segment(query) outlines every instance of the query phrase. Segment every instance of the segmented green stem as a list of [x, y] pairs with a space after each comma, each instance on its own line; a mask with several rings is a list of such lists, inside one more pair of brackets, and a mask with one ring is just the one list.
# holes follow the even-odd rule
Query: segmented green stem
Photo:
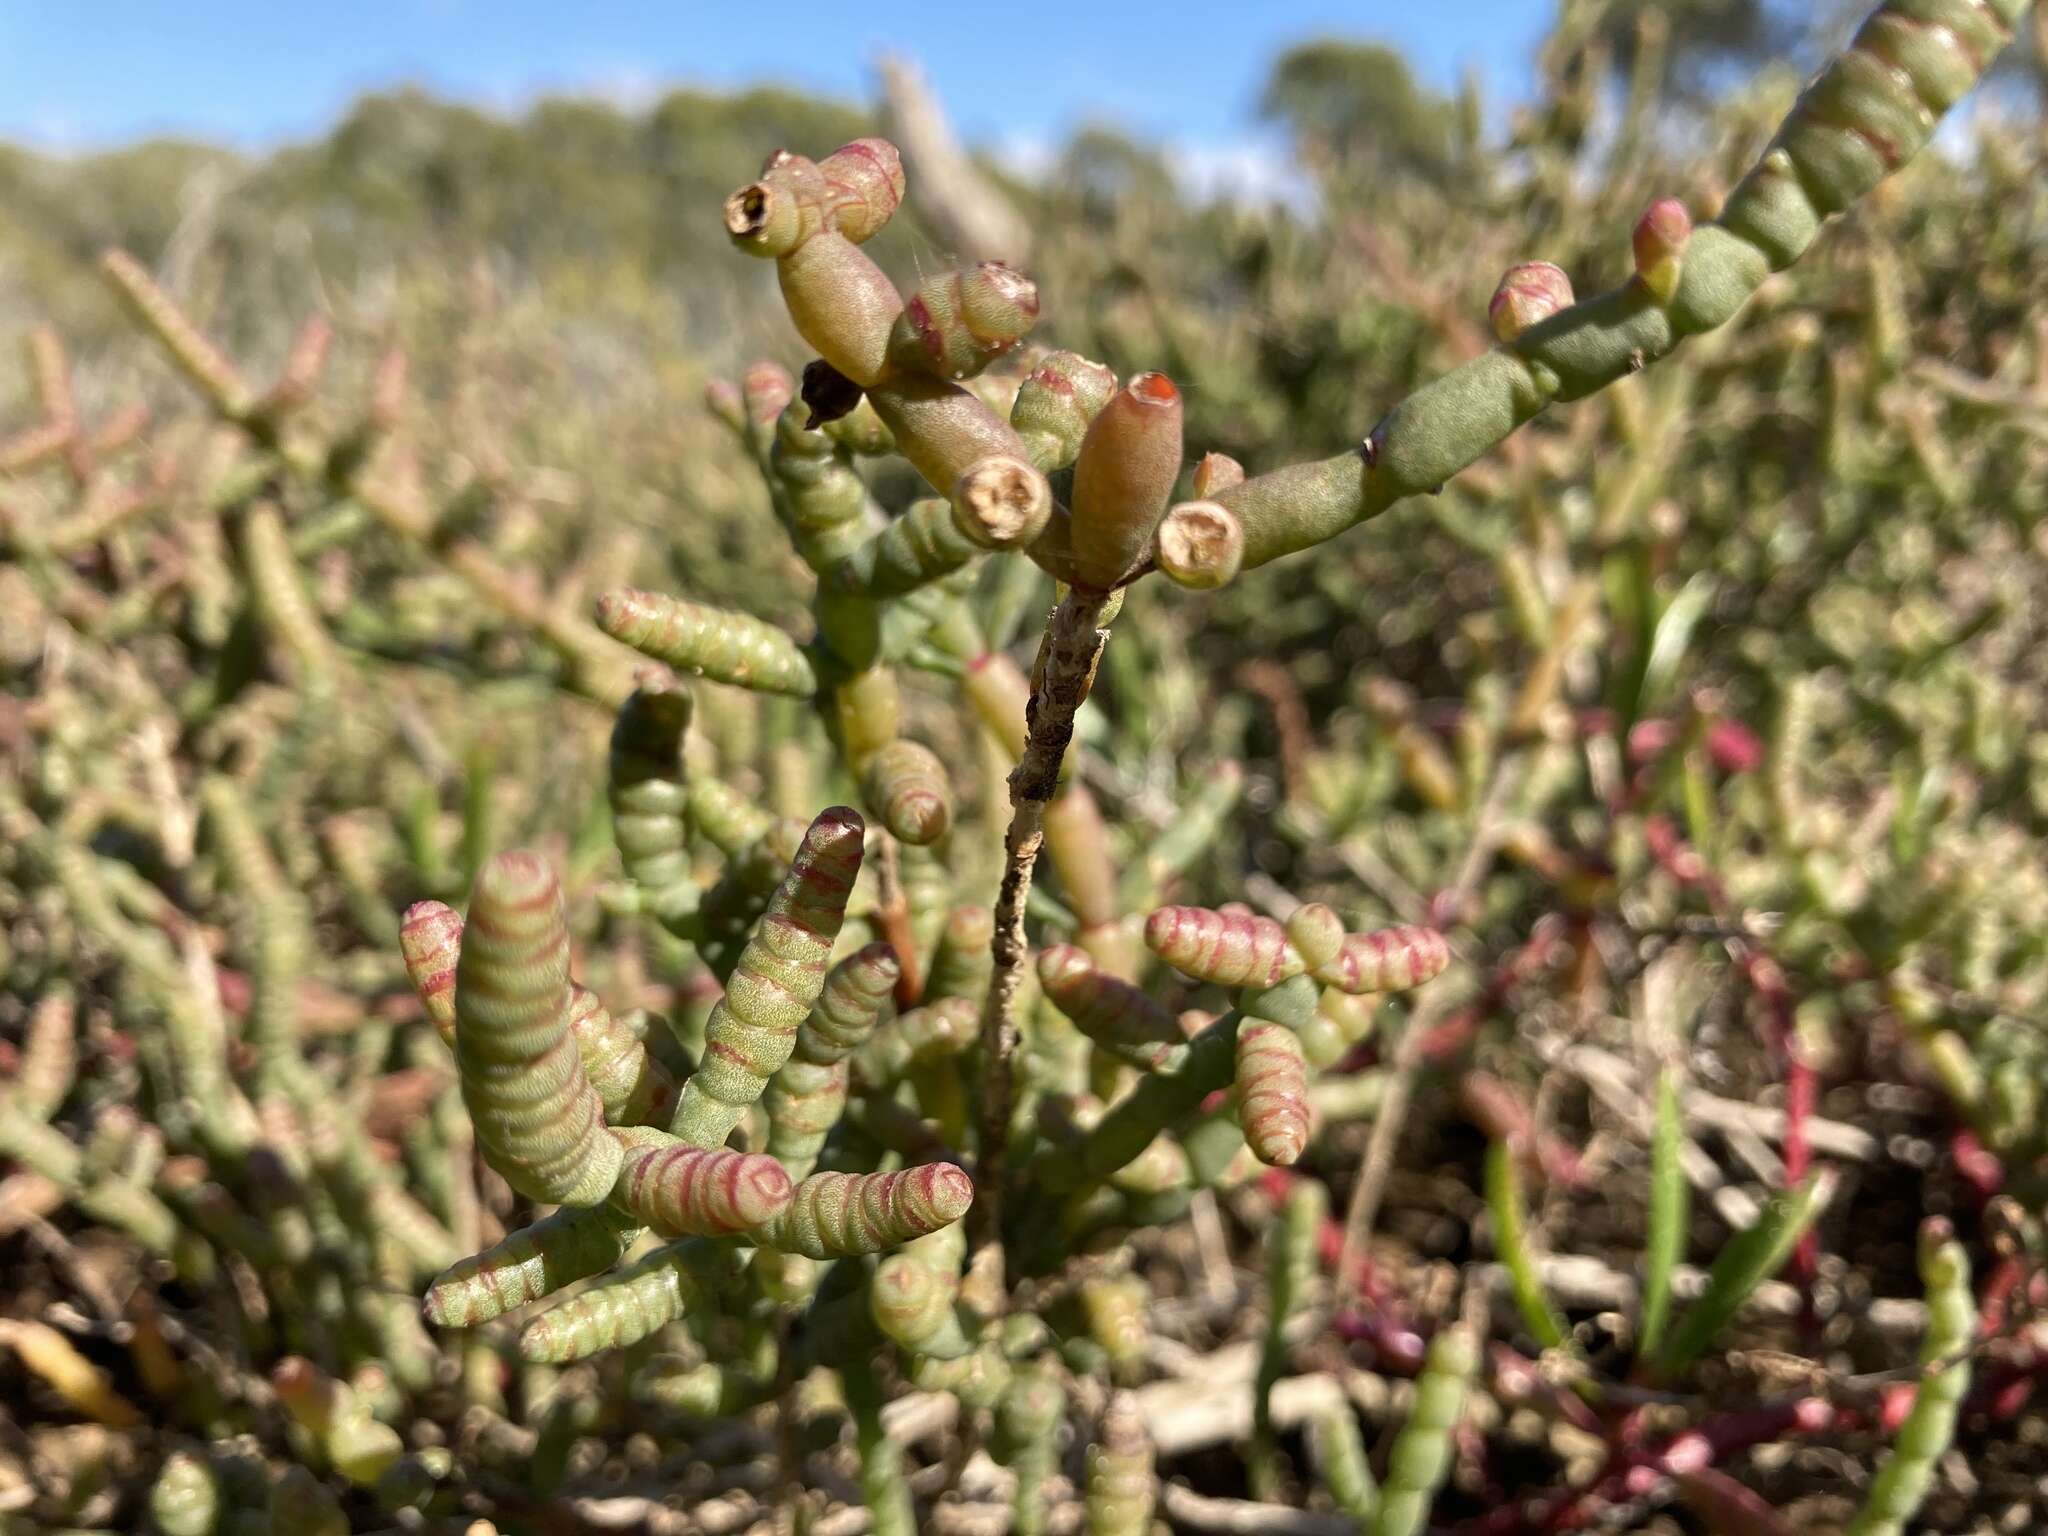
[[1054, 945], [1041, 952], [1036, 969], [1045, 996], [1090, 1040], [1122, 1061], [1147, 1071], [1175, 1071], [1184, 1062], [1188, 1049], [1185, 1035], [1175, 1015], [1142, 989], [1099, 969], [1091, 956], [1075, 945]]
[[1379, 993], [1407, 990], [1423, 984], [1442, 973], [1449, 963], [1450, 949], [1442, 934], [1430, 928], [1399, 926], [1374, 932], [1347, 935], [1331, 960], [1315, 966], [1315, 977], [1350, 994]]
[[949, 1163], [933, 1163], [894, 1172], [858, 1175], [832, 1172], [814, 1174], [798, 1186], [787, 1209], [755, 1230], [754, 1236], [764, 1246], [817, 1259], [845, 1257], [882, 1252], [935, 1231], [962, 1217], [974, 1199], [974, 1183], [961, 1168]]
[[978, 1000], [985, 995], [993, 968], [992, 944], [994, 928], [993, 912], [980, 904], [962, 904], [949, 909], [922, 993], [926, 1002], [958, 997]]
[[687, 1313], [708, 1308], [714, 1279], [730, 1255], [721, 1256], [719, 1246], [705, 1239], [687, 1239], [661, 1248], [543, 1313], [526, 1326], [519, 1339], [520, 1354], [529, 1361], [560, 1363], [636, 1343]]
[[829, 1066], [844, 1060], [863, 1046], [888, 1004], [901, 973], [901, 964], [888, 944], [877, 940], [840, 961], [828, 972], [816, 1002], [798, 1032], [795, 1053], [805, 1062]]
[[[920, 1240], [878, 1263], [868, 1291], [874, 1320], [883, 1333], [912, 1355], [949, 1360], [965, 1357], [977, 1346], [977, 1332], [958, 1306], [961, 1286], [957, 1243], [932, 1254], [918, 1251], [930, 1238]], [[942, 1229], [934, 1238], [959, 1231], [958, 1226]]]
[[243, 899], [247, 922], [254, 938], [251, 954], [252, 985], [247, 1026], [265, 1083], [274, 1087], [290, 1079], [301, 1067], [299, 986], [313, 953], [312, 920], [303, 898], [287, 879], [250, 809], [244, 789], [217, 775], [208, 779], [201, 791], [207, 819], [226, 872]]
[[613, 638], [667, 665], [720, 682], [759, 691], [808, 698], [817, 692], [817, 679], [809, 660], [795, 642], [774, 626], [744, 614], [701, 605], [665, 595], [628, 589], [602, 595], [596, 606], [597, 625]]
[[870, 1371], [850, 1367], [840, 1372], [844, 1393], [854, 1426], [861, 1495], [869, 1510], [875, 1536], [916, 1536], [917, 1524], [908, 1484], [904, 1474], [902, 1451], [889, 1434], [881, 1416], [883, 1395], [879, 1378]]
[[426, 899], [406, 909], [400, 931], [400, 947], [406, 970], [427, 1018], [451, 1047], [455, 1041], [456, 1021], [455, 992], [458, 961], [464, 924], [461, 915], [444, 903]]
[[1329, 1208], [1327, 1188], [1314, 1179], [1299, 1179], [1291, 1188], [1278, 1220], [1268, 1228], [1265, 1251], [1269, 1306], [1253, 1400], [1253, 1431], [1248, 1463], [1254, 1497], [1269, 1502], [1282, 1498], [1287, 1477], [1272, 1418], [1272, 1390], [1285, 1373], [1288, 1362], [1288, 1330], [1295, 1317], [1312, 1303], [1318, 1272], [1318, 1243]]
[[1420, 1536], [1437, 1493], [1451, 1470], [1455, 1454], [1455, 1431], [1479, 1357], [1479, 1343], [1464, 1325], [1453, 1325], [1437, 1335], [1431, 1344], [1417, 1388], [1409, 1420], [1396, 1438], [1389, 1456], [1388, 1470], [1371, 1536]]
[[623, 1257], [641, 1230], [605, 1207], [570, 1207], [558, 1211], [516, 1231], [488, 1249], [451, 1267], [434, 1282], [426, 1297], [422, 1313], [433, 1325], [471, 1328], [551, 1294], [576, 1281], [605, 1271]]
[[1245, 910], [1224, 911], [1184, 906], [1167, 906], [1154, 911], [1146, 922], [1144, 936], [1148, 948], [1166, 963], [1192, 977], [1230, 987], [1270, 987], [1301, 973], [1307, 966], [1280, 923]]
[[1033, 463], [1046, 474], [1070, 466], [1077, 456], [1090, 425], [1118, 388], [1113, 371], [1074, 352], [1055, 352], [1044, 357], [1024, 382], [1011, 409], [1010, 421]]
[[1234, 1075], [1236, 1036], [1242, 1016], [1234, 1010], [1215, 1021], [1190, 1040], [1188, 1056], [1176, 1072], [1147, 1074], [1131, 1091], [1108, 1110], [1074, 1154], [1051, 1153], [1034, 1162], [1034, 1172], [1048, 1191], [1066, 1195], [1103, 1181], [1138, 1157], [1158, 1134], [1195, 1111], [1207, 1095], [1229, 1085]]
[[800, 1052], [780, 1069], [765, 1090], [762, 1101], [769, 1123], [768, 1154], [780, 1161], [792, 1181], [802, 1181], [814, 1168], [820, 1151], [844, 1112], [852, 1071], [844, 1061], [825, 1066], [803, 1059]]
[[688, 906], [697, 892], [687, 845], [690, 793], [682, 746], [692, 713], [692, 697], [682, 686], [644, 679], [621, 707], [611, 737], [608, 762], [608, 791], [614, 835], [628, 879], [638, 888], [642, 904], [659, 916]]
[[1240, 1122], [1248, 1145], [1260, 1160], [1272, 1166], [1292, 1165], [1306, 1148], [1309, 1133], [1308, 1068], [1304, 1048], [1294, 1024], [1314, 1019], [1319, 991], [1307, 977], [1297, 977], [1272, 989], [1248, 990], [1239, 996], [1243, 1019], [1236, 1038], [1234, 1075]]
[[954, 997], [906, 1012], [879, 1026], [854, 1059], [855, 1077], [864, 1092], [880, 1092], [892, 1087], [918, 1069], [960, 1054], [973, 1042], [979, 1013], [975, 1000]]
[[802, 845], [741, 955], [725, 992], [707, 1021], [702, 1065], [684, 1085], [670, 1130], [699, 1147], [719, 1147], [793, 1051], [797, 1034], [821, 994], [828, 961], [861, 860], [864, 827], [857, 812], [836, 806], [820, 814], [806, 834]]
[[670, 1074], [628, 1025], [612, 1017], [594, 992], [572, 982], [568, 1024], [586, 1074], [603, 1107], [606, 1122], [616, 1127], [641, 1127], [666, 1122], [676, 1103], [677, 1087]]
[[1146, 1536], [1150, 1532], [1156, 1492], [1153, 1447], [1135, 1398], [1128, 1391], [1113, 1392], [1103, 1414], [1097, 1437], [1087, 1450], [1085, 1513], [1089, 1536]]
[[953, 575], [985, 552], [985, 546], [970, 534], [952, 500], [942, 497], [922, 498], [841, 561], [828, 577], [836, 591], [876, 600], [907, 594]]
[[1310, 1447], [1325, 1488], [1337, 1509], [1352, 1519], [1362, 1531], [1368, 1528], [1378, 1512], [1379, 1493], [1356, 1417], [1347, 1404], [1328, 1409], [1310, 1422]]
[[728, 858], [737, 858], [745, 850], [766, 836], [775, 823], [774, 816], [719, 779], [700, 775], [691, 780], [688, 787], [689, 816], [693, 829]]
[[613, 1199], [616, 1206], [666, 1239], [687, 1236], [728, 1236], [773, 1220], [789, 1205], [794, 1190], [787, 1170], [772, 1156], [740, 1153], [726, 1148], [705, 1149], [644, 1129], [620, 1136], [627, 1144]]
[[906, 844], [927, 845], [940, 841], [952, 825], [952, 791], [943, 765], [930, 749], [914, 741], [899, 738], [883, 747], [868, 760], [863, 775], [863, 795], [872, 811], [890, 833]]
[[1924, 1224], [1919, 1239], [1919, 1264], [1928, 1311], [1928, 1326], [1919, 1357], [1925, 1370], [1891, 1452], [1873, 1480], [1862, 1507], [1846, 1529], [1845, 1536], [1903, 1536], [1931, 1488], [1937, 1465], [1952, 1444], [1961, 1402], [1971, 1380], [1971, 1367], [1967, 1352], [1979, 1331], [1968, 1257], [1946, 1220], [1935, 1218]]
[[523, 1195], [557, 1204], [596, 1205], [609, 1194], [623, 1158], [619, 1142], [606, 1131], [601, 1102], [588, 1080], [569, 1024], [568, 931], [554, 871], [537, 855], [517, 851], [492, 858], [478, 875], [458, 962], [456, 1054], [465, 1099], [487, 1160]]
[[1011, 1526], [1014, 1536], [1042, 1536], [1047, 1527], [1049, 1504], [1041, 1492], [1055, 1468], [1058, 1454], [1058, 1434], [1064, 1407], [1064, 1394], [1057, 1378], [1046, 1364], [1036, 1362], [1019, 1368], [998, 1409], [994, 1454], [1016, 1475], [1017, 1489]]
[[44, 993], [32, 1008], [26, 1028], [19, 1069], [8, 1089], [15, 1108], [25, 1117], [47, 1122], [60, 1108], [74, 1086], [77, 1065], [76, 1002], [69, 988], [57, 983]]
[[125, 252], [109, 251], [102, 259], [102, 267], [131, 312], [159, 341], [169, 355], [225, 419], [240, 420], [255, 406], [255, 394], [225, 355], [197, 330], [144, 268]]
[[1385, 415], [1359, 450], [1257, 476], [1216, 496], [1244, 525], [1246, 569], [1312, 547], [1410, 496], [1435, 489], [1553, 402], [1579, 399], [1669, 353], [1682, 340], [1725, 324], [1771, 272], [1791, 265], [1813, 241], [1826, 217], [1844, 209], [1927, 143], [1941, 114], [1967, 92], [2007, 40], [2029, 0], [1890, 0], [1864, 24], [1851, 48], [1810, 85], [1763, 159], [1728, 198], [1719, 219], [1692, 229], [1666, 300], [1638, 275], [1619, 289], [1562, 310], [1415, 392]]
[[251, 608], [266, 637], [285, 657], [308, 701], [332, 696], [340, 667], [335, 645], [313, 601], [276, 503], [264, 499], [250, 505], [229, 521], [232, 547], [246, 585]]

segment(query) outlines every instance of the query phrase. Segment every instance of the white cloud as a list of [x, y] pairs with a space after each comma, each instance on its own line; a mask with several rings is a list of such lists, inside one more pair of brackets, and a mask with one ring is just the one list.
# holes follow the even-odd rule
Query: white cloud
[[1024, 180], [1037, 182], [1053, 169], [1062, 146], [1048, 135], [1035, 130], [1010, 130], [990, 148], [992, 155], [1003, 167]]
[[1302, 210], [1313, 202], [1313, 188], [1283, 146], [1265, 138], [1186, 143], [1168, 147], [1169, 159], [1185, 192], [1201, 200], [1233, 199], [1258, 204], [1277, 204]]

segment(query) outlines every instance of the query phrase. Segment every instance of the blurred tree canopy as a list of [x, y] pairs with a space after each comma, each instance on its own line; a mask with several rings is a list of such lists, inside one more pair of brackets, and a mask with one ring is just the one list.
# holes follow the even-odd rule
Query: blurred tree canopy
[[1287, 51], [1276, 61], [1261, 101], [1262, 114], [1285, 125], [1308, 164], [1352, 178], [1359, 173], [1407, 174], [1441, 182], [1456, 176], [1468, 135], [1458, 104], [1417, 83], [1403, 55], [1383, 45], [1328, 39], [1303, 44]]

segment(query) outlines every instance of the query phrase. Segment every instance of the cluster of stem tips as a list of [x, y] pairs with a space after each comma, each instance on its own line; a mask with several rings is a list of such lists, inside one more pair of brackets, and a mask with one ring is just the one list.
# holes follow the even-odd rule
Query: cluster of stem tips
[[[118, 1123], [75, 1145], [55, 1124], [78, 1070], [71, 992], [51, 988], [0, 1100], [0, 1153], [140, 1245], [184, 1287], [270, 1288], [272, 1370], [243, 1395], [278, 1417], [298, 1464], [251, 1476], [231, 1448], [162, 1457], [149, 1505], [161, 1531], [227, 1532], [230, 1506], [283, 1530], [339, 1531], [371, 1504], [407, 1524], [479, 1510], [530, 1516], [392, 1406], [460, 1383], [540, 1499], [569, 1480], [603, 1410], [584, 1388], [617, 1355], [634, 1403], [664, 1427], [761, 1414], [791, 1496], [815, 1497], [805, 1416], [839, 1415], [878, 1536], [923, 1528], [901, 1396], [946, 1403], [961, 1448], [944, 1496], [975, 1475], [1021, 1533], [1049, 1529], [1047, 1487], [1069, 1490], [1098, 1536], [1259, 1527], [1172, 1484], [1173, 1404], [1144, 1384], [1156, 1361], [1144, 1274], [1170, 1231], [1214, 1248], [1220, 1198], [1264, 1228], [1265, 1304], [1244, 1378], [1249, 1503], [1313, 1502], [1370, 1536], [1421, 1536], [1444, 1489], [1489, 1491], [1468, 1401], [1516, 1392], [1576, 1432], [1611, 1433], [1612, 1464], [1552, 1504], [1473, 1515], [1472, 1532], [1576, 1529], [1593, 1500], [1676, 1490], [1716, 1530], [1750, 1510], [1698, 1444], [1649, 1431], [1711, 1345], [1789, 1264], [1810, 1283], [1814, 1236], [1841, 1182], [1803, 1140], [1812, 1097], [1796, 1001], [1766, 946], [1669, 821], [1646, 817], [1626, 850], [1711, 907], [1789, 1065], [1785, 1144], [1769, 1199], [1716, 1206], [1731, 1233], [1705, 1277], [1681, 1285], [1693, 1176], [1678, 1074], [1666, 1072], [1639, 1117], [1649, 1142], [1645, 1262], [1621, 1316], [1625, 1387], [1555, 1298], [1525, 1186], [1586, 1177], [1500, 1076], [1461, 1070], [1457, 1099], [1486, 1140], [1482, 1228], [1501, 1279], [1437, 1286], [1433, 1323], [1413, 1326], [1382, 1293], [1368, 1237], [1416, 1086], [1561, 954], [1591, 972], [1612, 864], [1527, 822], [1497, 826], [1465, 758], [1541, 748], [1599, 592], [1497, 562], [1538, 657], [1523, 691], [1447, 749], [1404, 688], [1361, 691], [1386, 763], [1426, 812], [1474, 811], [1471, 863], [1434, 898], [1303, 901], [1263, 876], [1216, 894], [1186, 876], [1226, 835], [1243, 776], [1232, 762], [1132, 848], [1110, 837], [1100, 797], [1139, 798], [1092, 750], [1088, 705], [1151, 576], [1191, 605], [1447, 483], [1549, 407], [1590, 397], [1720, 328], [1842, 213], [1925, 144], [2022, 18], [2025, 0], [1886, 0], [1714, 212], [1659, 197], [1630, 231], [1627, 281], [1581, 302], [1560, 265], [1521, 261], [1461, 321], [1470, 359], [1383, 410], [1329, 458], [1268, 469], [1188, 451], [1189, 387], [1032, 343], [1057, 307], [1022, 270], [988, 259], [899, 288], [868, 250], [911, 193], [896, 146], [862, 137], [816, 160], [782, 148], [721, 209], [733, 250], [769, 263], [810, 364], [798, 378], [770, 363], [707, 395], [809, 576], [803, 627], [610, 579], [556, 606], [472, 539], [461, 501], [429, 509], [386, 455], [403, 372], [384, 368], [356, 425], [330, 433], [302, 413], [328, 339], [309, 329], [271, 389], [254, 387], [135, 261], [110, 257], [108, 278], [249, 456], [212, 498], [247, 604], [218, 629], [219, 675], [258, 670], [292, 700], [287, 745], [244, 769], [246, 727], [208, 763], [166, 885], [231, 895], [245, 1024], [231, 1039], [208, 935], [108, 869], [95, 819], [66, 812], [63, 771], [0, 792], [13, 881], [56, 896], [151, 1032], [141, 1065], [167, 1128]], [[610, 720], [598, 838], [522, 847], [465, 805], [464, 853], [394, 902], [346, 817], [305, 838], [262, 826], [246, 796], [311, 776], [368, 667], [321, 616], [295, 514], [316, 487], [398, 546], [540, 644], [559, 684]], [[1932, 1220], [1920, 1232], [1925, 1346], [1853, 1533], [1904, 1531], [1953, 1441], [1982, 1324], [1954, 1229]], [[1982, 1068], [1902, 965], [1883, 1005], [1997, 1154], [2038, 1146], [2038, 1082]], [[373, 934], [404, 998], [361, 1020], [363, 1073], [322, 1073], [302, 982], [322, 933], [345, 921]], [[1361, 1339], [1414, 1387], [1375, 1457], [1348, 1396], [1314, 1395], [1291, 1370]], [[1541, 877], [1560, 905], [1488, 974], [1468, 924], [1495, 853]], [[107, 1424], [134, 1412], [68, 1344], [9, 1322], [0, 1339], [69, 1404]], [[156, 494], [141, 484], [9, 545], [61, 598], [69, 559]], [[94, 485], [74, 405], [45, 378], [49, 423], [0, 450], [0, 477], [47, 466]], [[1830, 838], [1804, 803], [1797, 750], [1770, 766], [1769, 813], [1812, 886]], [[775, 720], [793, 759], [767, 774], [721, 737], [740, 708]], [[1341, 1223], [1322, 1175], [1335, 1148], [1363, 1152]], [[547, 1406], [528, 1428], [497, 1413], [514, 1371]], [[1811, 701], [1788, 685], [1777, 742], [1812, 739]], [[458, 1165], [415, 1194], [386, 1157], [395, 1155]], [[890, 455], [922, 483], [900, 509], [877, 498]], [[1664, 640], [1646, 647], [1623, 732], [1658, 683]], [[383, 1069], [400, 1019], [420, 1022], [396, 1089]], [[1607, 772], [1617, 822], [1654, 775]], [[1051, 586], [1034, 653], [1013, 629]], [[334, 870], [340, 903], [307, 896], [306, 869]], [[487, 1169], [497, 1223], [481, 1220], [470, 1163]], [[1680, 775], [1710, 750], [1702, 729], [1677, 747]], [[1807, 1407], [1756, 1430], [1825, 1427]]]

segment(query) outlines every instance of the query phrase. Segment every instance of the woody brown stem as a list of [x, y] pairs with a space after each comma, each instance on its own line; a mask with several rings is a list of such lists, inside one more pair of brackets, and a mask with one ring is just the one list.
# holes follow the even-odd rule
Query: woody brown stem
[[1106, 595], [1070, 591], [1049, 620], [1034, 691], [1027, 709], [1027, 738], [1023, 753], [1008, 779], [1012, 816], [1005, 843], [1006, 859], [995, 911], [994, 970], [981, 1019], [980, 1135], [974, 1213], [978, 1245], [999, 1242], [1008, 1138], [1014, 1095], [1012, 1063], [1021, 1035], [1016, 1013], [1028, 954], [1025, 914], [1036, 861], [1044, 842], [1044, 811], [1058, 789], [1060, 768], [1073, 734], [1076, 712], [1088, 696], [1109, 630], [1101, 624]]

